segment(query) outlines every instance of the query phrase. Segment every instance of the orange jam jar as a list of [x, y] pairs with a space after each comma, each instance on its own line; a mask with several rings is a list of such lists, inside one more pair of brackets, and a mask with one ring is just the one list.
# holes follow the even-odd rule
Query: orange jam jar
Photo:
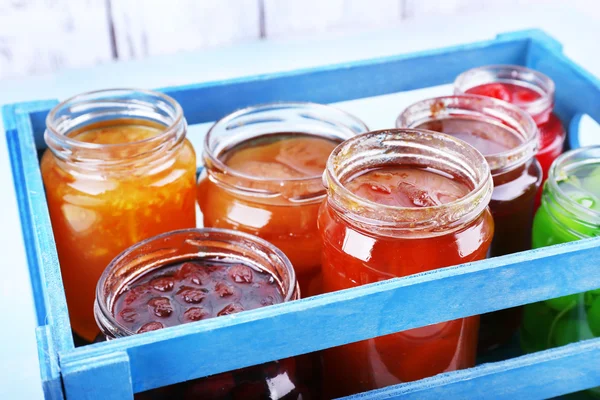
[[243, 231], [265, 239], [283, 251], [293, 264], [303, 297], [320, 293], [318, 280], [321, 262], [321, 241], [317, 227], [318, 209], [326, 195], [321, 178], [329, 154], [341, 141], [368, 130], [363, 122], [345, 112], [329, 106], [310, 103], [277, 103], [246, 108], [229, 115], [216, 123], [209, 131], [206, 137], [203, 157], [205, 169], [199, 180], [197, 195], [205, 227], [227, 228]]
[[[484, 158], [477, 150], [466, 143], [447, 135], [425, 130], [407, 129], [395, 129], [365, 133], [346, 141], [337, 147], [330, 156], [324, 178], [328, 191], [327, 201], [322, 204], [318, 221], [323, 244], [322, 274], [324, 292], [331, 292], [394, 278], [415, 274], [485, 258], [493, 236], [494, 224], [488, 205], [492, 192], [492, 179], [489, 167]], [[474, 366], [480, 317], [474, 316], [396, 333], [324, 350], [323, 359], [325, 398], [335, 398]]]
[[195, 180], [196, 160], [194, 150], [186, 138], [187, 125], [180, 105], [170, 97], [156, 92], [137, 90], [114, 89], [87, 93], [71, 98], [56, 106], [47, 117], [47, 128], [44, 137], [48, 147], [41, 160], [41, 170], [61, 268], [71, 323], [75, 333], [85, 340], [92, 342], [99, 332], [95, 322], [93, 310], [96, 284], [105, 268], [115, 256], [135, 243], [164, 232], [195, 226]]

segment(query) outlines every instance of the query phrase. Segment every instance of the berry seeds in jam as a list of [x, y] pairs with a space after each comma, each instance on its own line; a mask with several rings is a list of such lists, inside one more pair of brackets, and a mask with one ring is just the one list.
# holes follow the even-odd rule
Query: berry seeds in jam
[[234, 261], [189, 261], [160, 268], [143, 276], [128, 286], [116, 299], [113, 311], [119, 324], [136, 333], [141, 333], [181, 324], [240, 312], [283, 302], [283, 294], [275, 278], [270, 274]]

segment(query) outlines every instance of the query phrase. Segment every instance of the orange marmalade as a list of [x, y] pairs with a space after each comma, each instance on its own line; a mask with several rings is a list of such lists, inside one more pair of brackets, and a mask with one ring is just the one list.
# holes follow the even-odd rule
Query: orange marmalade
[[[123, 117], [119, 112], [111, 109], [112, 119], [104, 119], [77, 126], [60, 125], [65, 118], [65, 103], [81, 102], [92, 109], [94, 101], [86, 97], [108, 95], [100, 92], [73, 98], [58, 106], [49, 115], [45, 138], [49, 148], [42, 157], [41, 168], [62, 274], [72, 327], [76, 334], [91, 342], [99, 332], [94, 319], [93, 310], [96, 284], [102, 272], [114, 257], [133, 244], [150, 237], [167, 231], [195, 227], [195, 154], [191, 145], [185, 138], [185, 120], [177, 115], [182, 113], [177, 103], [163, 95], [141, 92], [141, 99], [152, 105], [155, 100], [173, 107], [173, 116], [157, 116], [154, 120]], [[77, 115], [67, 115], [66, 119], [77, 120]], [[100, 115], [105, 111], [100, 107]], [[168, 126], [171, 118], [174, 123]]]
[[326, 194], [321, 179], [329, 154], [341, 141], [367, 129], [362, 122], [334, 108], [322, 105], [306, 103], [280, 103], [241, 110], [216, 123], [207, 135], [204, 157], [206, 169], [199, 182], [197, 195], [205, 227], [227, 228], [243, 231], [265, 239], [283, 251], [293, 264], [303, 297], [319, 293], [321, 250], [321, 241], [317, 226], [318, 209]]

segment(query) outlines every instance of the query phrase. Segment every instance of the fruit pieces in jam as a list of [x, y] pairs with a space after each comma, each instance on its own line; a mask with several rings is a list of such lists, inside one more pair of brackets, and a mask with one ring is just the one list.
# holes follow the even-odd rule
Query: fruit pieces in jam
[[[367, 234], [349, 224], [325, 202], [319, 218], [319, 224], [324, 242], [323, 255], [323, 286], [326, 292], [331, 292], [471, 261], [484, 259], [493, 233], [492, 217], [487, 210], [473, 221], [455, 231], [424, 237], [391, 237]], [[343, 396], [385, 386], [419, 379], [448, 371], [474, 366], [479, 317], [470, 317], [397, 333], [325, 350], [322, 355], [326, 398]], [[342, 184], [359, 197], [384, 205], [413, 208], [437, 206], [453, 202], [467, 195], [472, 189], [467, 183], [442, 171], [414, 166], [385, 166], [360, 172]]]
[[[283, 302], [284, 297], [276, 279], [271, 274], [232, 260], [223, 259], [218, 261], [205, 261], [193, 260], [163, 267], [145, 275], [133, 282], [116, 299], [113, 312], [119, 324], [133, 332], [140, 333], [258, 308]], [[306, 368], [307, 360], [301, 357], [295, 357], [193, 380], [134, 395], [137, 400], [148, 399], [239, 399], [253, 398], [260, 399], [306, 399], [310, 392], [298, 376], [305, 373], [298, 368]]]
[[[93, 341], [99, 331], [93, 316], [93, 307], [97, 282], [103, 271], [113, 258], [128, 247], [149, 237], [168, 231], [195, 226], [195, 202], [194, 193], [196, 164], [194, 150], [186, 139], [181, 146], [163, 159], [159, 165], [107, 166], [100, 163], [93, 169], [81, 169], [76, 165], [59, 161], [48, 149], [41, 159], [41, 168], [52, 225], [60, 262], [72, 327], [76, 333], [89, 342]], [[93, 124], [68, 135], [72, 138], [82, 142], [100, 145], [99, 151], [106, 156], [125, 159], [135, 153], [138, 145], [164, 131], [164, 126], [144, 120], [122, 119]], [[78, 149], [73, 149], [75, 156]]]
[[115, 300], [114, 313], [119, 324], [134, 332], [139, 333], [209, 318], [236, 313], [283, 302], [283, 295], [273, 275], [239, 263], [189, 261], [181, 264], [164, 267], [152, 274], [147, 274], [132, 284]]
[[[561, 154], [564, 141], [566, 136], [566, 132], [557, 116], [553, 113], [551, 107], [537, 115], [532, 115], [538, 126], [540, 137], [540, 147], [536, 157], [540, 163], [543, 173], [543, 180], [547, 179], [549, 169], [553, 161]], [[488, 96], [509, 102], [517, 106], [525, 108], [529, 104], [541, 98], [543, 95], [532, 87], [508, 83], [488, 83], [468, 89], [465, 93]]]
[[250, 190], [265, 190], [278, 195], [262, 196], [233, 192], [224, 188], [205, 177], [200, 180], [198, 187], [198, 200], [204, 219], [204, 226], [209, 227], [236, 229], [258, 236], [270, 242], [283, 251], [293, 264], [303, 297], [314, 294], [319, 290], [309, 288], [320, 272], [321, 244], [316, 223], [320, 201], [311, 201], [311, 195], [323, 192], [321, 177], [329, 155], [339, 142], [318, 136], [299, 133], [279, 133], [260, 136], [238, 144], [219, 155], [219, 159], [234, 171], [258, 179], [250, 183]]

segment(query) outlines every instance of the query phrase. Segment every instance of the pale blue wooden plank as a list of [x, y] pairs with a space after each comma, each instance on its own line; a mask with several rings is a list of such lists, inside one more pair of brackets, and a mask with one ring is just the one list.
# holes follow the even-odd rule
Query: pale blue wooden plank
[[[369, 285], [357, 288], [242, 313], [93, 345], [59, 354], [62, 371], [69, 371], [73, 365], [115, 351], [127, 352], [130, 357], [134, 391], [136, 392], [280, 358], [296, 355], [438, 322], [474, 315], [600, 287], [600, 275], [597, 270], [600, 259], [600, 237], [477, 262]], [[89, 390], [103, 390], [99, 382]], [[151, 360], [162, 360], [158, 364]]]
[[[65, 395], [68, 400], [128, 400], [133, 399], [129, 359], [126, 353], [122, 352], [115, 352], [103, 355], [85, 360], [70, 366], [69, 371], [63, 371], [63, 376], [70, 378], [64, 380]], [[99, 391], [89, 388], [97, 388], [99, 383], [101, 387]], [[158, 360], [154, 360], [149, 366], [153, 365]]]
[[600, 372], [597, 361], [600, 356], [600, 338], [598, 338], [500, 362], [482, 365], [471, 369], [442, 374], [415, 382], [398, 385], [343, 398], [347, 400], [385, 400], [400, 399], [405, 400], [416, 399], [420, 400], [455, 399], [526, 399], [530, 400], [550, 398], [600, 385]]
[[278, 101], [309, 101], [321, 103], [328, 103], [398, 92], [447, 83], [451, 83], [458, 74], [473, 67], [489, 64], [525, 64], [530, 37], [525, 33], [507, 38], [395, 56], [275, 74], [161, 89], [179, 101], [190, 124], [202, 123], [218, 119], [234, 110], [254, 104]]
[[64, 398], [62, 387], [62, 382], [58, 362], [57, 351], [52, 340], [51, 328], [47, 325], [36, 328], [36, 334], [38, 355], [40, 370], [40, 374], [42, 381], [42, 387], [45, 399], [50, 400], [63, 400]]

